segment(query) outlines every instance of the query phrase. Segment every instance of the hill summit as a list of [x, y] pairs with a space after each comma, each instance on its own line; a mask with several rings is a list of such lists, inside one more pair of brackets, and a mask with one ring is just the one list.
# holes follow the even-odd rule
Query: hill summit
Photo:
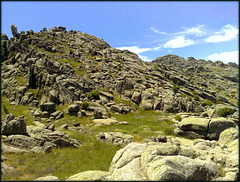
[[[239, 122], [239, 73], [238, 64], [198, 60], [192, 57], [185, 58], [175, 55], [165, 55], [157, 58], [151, 62], [146, 62], [140, 59], [136, 54], [126, 50], [120, 50], [112, 47], [105, 41], [92, 35], [78, 31], [66, 31], [65, 27], [44, 28], [39, 32], [29, 31], [17, 33], [17, 26], [11, 26], [13, 36], [9, 39], [5, 34], [1, 34], [1, 124], [2, 154], [15, 153], [14, 155], [9, 154], [7, 159], [2, 156], [1, 172], [4, 180], [18, 179], [54, 180], [124, 181], [133, 180], [174, 181], [178, 180], [185, 181], [225, 180], [234, 181], [239, 179], [238, 158], [239, 134], [238, 130]], [[18, 164], [17, 171], [5, 164], [6, 159], [11, 166]], [[56, 175], [36, 178], [50, 173]], [[36, 160], [39, 165], [34, 165]], [[44, 154], [54, 152], [49, 155]]]

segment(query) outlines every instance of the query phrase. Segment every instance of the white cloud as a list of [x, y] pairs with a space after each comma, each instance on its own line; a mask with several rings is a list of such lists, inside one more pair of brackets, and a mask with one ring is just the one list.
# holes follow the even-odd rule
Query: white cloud
[[162, 46], [157, 46], [159, 47], [152, 48], [152, 50], [156, 51], [162, 48], [160, 47]]
[[171, 35], [175, 36], [180, 35], [195, 35], [196, 37], [200, 37], [206, 35], [206, 28], [205, 30], [204, 25], [198, 25], [200, 26], [189, 28], [187, 28], [183, 27], [184, 31], [173, 33], [162, 32], [152, 27], [150, 28], [153, 32], [166, 35]]
[[216, 61], [221, 61], [225, 63], [231, 62], [235, 62], [235, 63], [239, 64], [239, 52], [237, 51], [233, 51], [229, 52], [223, 52], [219, 54], [217, 53], [210, 55], [206, 58], [209, 60]]
[[224, 26], [221, 32], [217, 32], [213, 34], [215, 35], [209, 36], [206, 40], [205, 38], [205, 42], [213, 43], [217, 43], [231, 40], [237, 37], [238, 35], [238, 29], [234, 28], [233, 26], [228, 24], [229, 25]]
[[124, 50], [128, 50], [137, 54], [144, 52], [149, 51], [152, 49], [150, 48], [140, 48], [136, 46], [133, 46], [129, 47], [119, 47], [116, 49]]
[[178, 48], [185, 47], [191, 45], [195, 43], [193, 40], [189, 39], [185, 39], [185, 37], [183, 36], [178, 36], [173, 39], [169, 41], [165, 44], [164, 43], [164, 48]]
[[156, 51], [162, 48], [160, 46], [152, 48], [140, 48], [137, 46], [131, 46], [129, 47], [119, 47], [116, 49], [124, 50], [128, 50], [137, 54], [149, 51]]
[[147, 56], [138, 55], [140, 59], [145, 60], [143, 61], [151, 62], [153, 60], [151, 59]]

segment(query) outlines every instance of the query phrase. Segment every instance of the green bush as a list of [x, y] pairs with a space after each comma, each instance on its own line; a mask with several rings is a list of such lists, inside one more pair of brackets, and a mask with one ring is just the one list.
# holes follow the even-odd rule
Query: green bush
[[83, 102], [81, 106], [82, 111], [83, 110], [87, 110], [89, 107], [89, 103], [87, 102]]
[[96, 90], [94, 90], [90, 92], [87, 96], [89, 100], [94, 100], [92, 99], [99, 100], [100, 99], [99, 94], [100, 93]]
[[200, 99], [200, 98], [196, 93], [194, 96], [194, 100], [199, 101]]
[[225, 117], [234, 113], [234, 111], [226, 107], [225, 107], [221, 109], [220, 108], [219, 115], [221, 117]]
[[181, 121], [182, 119], [182, 117], [178, 115], [173, 118], [177, 120], [177, 121]]
[[175, 84], [174, 84], [172, 88], [172, 89], [175, 94], [179, 91], [180, 87], [179, 85]]
[[209, 106], [212, 106], [214, 104], [213, 101], [209, 100], [204, 101], [205, 104]]

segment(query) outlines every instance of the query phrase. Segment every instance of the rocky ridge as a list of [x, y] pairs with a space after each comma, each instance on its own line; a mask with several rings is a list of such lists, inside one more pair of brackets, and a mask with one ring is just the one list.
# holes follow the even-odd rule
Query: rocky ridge
[[[238, 154], [238, 127], [239, 123], [238, 92], [239, 77], [238, 66], [234, 63], [225, 64], [219, 61], [215, 62], [195, 59], [191, 57], [185, 59], [175, 55], [168, 55], [160, 57], [149, 63], [142, 60], [135, 54], [126, 50], [119, 50], [111, 47], [105, 41], [94, 36], [78, 31], [66, 31], [65, 27], [52, 27], [48, 32], [45, 28], [39, 32], [30, 31], [17, 33], [14, 30], [14, 36], [9, 39], [5, 34], [1, 34], [1, 94], [8, 99], [11, 105], [22, 105], [29, 109], [31, 114], [35, 117], [34, 125], [28, 125], [23, 117], [16, 117], [11, 114], [2, 119], [2, 152], [48, 152], [57, 147], [80, 147], [80, 143], [68, 137], [63, 131], [54, 129], [54, 122], [62, 118], [67, 114], [78, 117], [83, 117], [89, 115], [93, 117], [93, 122], [98, 126], [116, 124], [128, 124], [123, 122], [119, 122], [109, 117], [109, 113], [125, 114], [139, 108], [143, 110], [159, 110], [164, 112], [177, 113], [181, 117], [180, 121], [175, 121], [176, 125], [175, 134], [195, 138], [194, 143], [184, 145], [176, 139], [171, 137], [159, 143], [156, 139], [142, 144], [133, 142], [132, 136], [111, 132], [99, 133], [96, 137], [101, 141], [112, 142], [118, 145], [129, 144], [124, 148], [118, 151], [112, 161], [109, 171], [91, 171], [75, 175], [66, 180], [174, 180], [178, 179], [185, 180], [237, 180], [239, 175], [237, 158]], [[65, 105], [69, 106], [65, 112], [60, 111], [55, 106]], [[222, 115], [221, 110], [227, 107], [229, 114]], [[86, 131], [83, 127], [72, 127], [77, 130]], [[124, 102], [115, 102], [118, 97]], [[46, 177], [46, 179], [58, 179], [55, 177]], [[68, 128], [68, 124], [61, 128]], [[220, 170], [224, 175], [219, 175]], [[187, 164], [182, 166], [182, 162]]]

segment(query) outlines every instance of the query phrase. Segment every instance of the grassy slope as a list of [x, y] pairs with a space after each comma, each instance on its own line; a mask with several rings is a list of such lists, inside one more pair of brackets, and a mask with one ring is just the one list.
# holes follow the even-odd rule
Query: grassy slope
[[[65, 131], [70, 137], [81, 141], [82, 147], [77, 149], [72, 148], [56, 149], [49, 153], [45, 154], [4, 154], [8, 159], [6, 164], [16, 169], [13, 174], [3, 176], [1, 180], [32, 180], [42, 176], [51, 175], [55, 175], [61, 180], [65, 180], [72, 175], [87, 170], [99, 170], [108, 171], [109, 166], [112, 159], [115, 154], [115, 152], [121, 148], [110, 144], [102, 143], [96, 140], [96, 133], [103, 131], [119, 131], [124, 133], [133, 135], [136, 142], [142, 142], [145, 138], [149, 138], [152, 136], [156, 136], [160, 134], [171, 134], [172, 129], [173, 129], [171, 120], [163, 121], [158, 121], [158, 119], [167, 117], [171, 114], [153, 111], [141, 111], [136, 111], [123, 115], [111, 114], [115, 118], [119, 121], [127, 121], [128, 125], [113, 125], [109, 126], [95, 127], [90, 117], [79, 118], [65, 114], [64, 118], [61, 119], [56, 122], [56, 128], [65, 123], [68, 123], [71, 127], [73, 123], [80, 122], [82, 126], [86, 127], [89, 131], [86, 133], [82, 133], [66, 130]], [[3, 105], [8, 109], [9, 113], [13, 113], [16, 117], [24, 115], [28, 125], [32, 124], [34, 117], [29, 115], [29, 110], [26, 110], [26, 107], [20, 105], [16, 106], [11, 106], [3, 95], [2, 97], [1, 110], [2, 114], [2, 118], [6, 117], [6, 113], [4, 112]], [[62, 107], [57, 107], [57, 110], [66, 111], [67, 105]]]

